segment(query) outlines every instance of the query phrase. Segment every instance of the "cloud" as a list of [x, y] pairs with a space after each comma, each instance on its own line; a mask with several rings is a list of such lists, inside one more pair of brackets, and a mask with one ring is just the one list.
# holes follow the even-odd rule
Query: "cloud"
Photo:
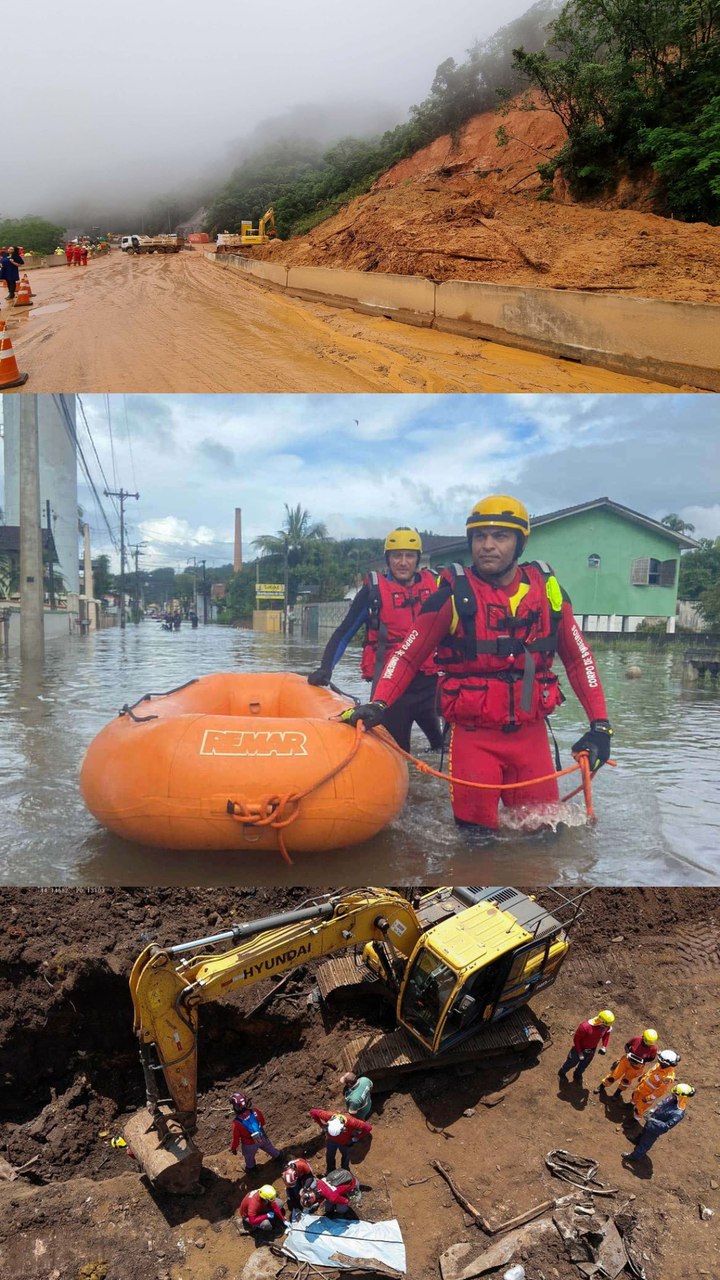
[[[210, 564], [228, 563], [232, 557], [235, 507], [242, 508], [245, 554], [252, 555], [252, 539], [281, 527], [285, 505], [303, 504], [313, 520], [325, 521], [331, 536], [380, 536], [399, 522], [445, 534], [462, 534], [468, 511], [485, 492], [515, 492], [535, 515], [606, 495], [657, 520], [672, 510], [697, 525], [697, 536], [720, 536], [720, 469], [718, 397], [697, 395], [631, 396], [406, 395], [281, 395], [81, 396], [105, 474], [141, 497], [126, 506], [129, 541], [148, 541], [146, 565], [182, 564], [200, 551]], [[89, 515], [95, 551], [108, 550], [117, 561], [95, 500], [82, 483], [79, 500]], [[117, 536], [119, 519], [106, 500], [102, 500]], [[89, 444], [86, 452], [103, 489]], [[111, 450], [107, 405], [114, 435]]]

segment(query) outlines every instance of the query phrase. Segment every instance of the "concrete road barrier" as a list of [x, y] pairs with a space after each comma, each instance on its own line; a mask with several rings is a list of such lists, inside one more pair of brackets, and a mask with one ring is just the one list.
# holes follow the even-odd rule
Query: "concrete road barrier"
[[276, 288], [287, 289], [288, 268], [281, 264], [276, 264], [247, 257], [241, 254], [224, 254], [206, 253], [206, 257], [222, 266], [229, 266], [240, 270], [266, 284]]
[[216, 262], [239, 269], [259, 282], [304, 299], [387, 317], [401, 322], [481, 338], [551, 356], [565, 358], [673, 385], [720, 392], [720, 344], [717, 340], [720, 307], [710, 304], [656, 300], [618, 294], [538, 288], [453, 280], [437, 284], [423, 277], [311, 267], [289, 267], [236, 255], [206, 255]]
[[307, 300], [328, 302], [335, 306], [345, 306], [369, 314], [379, 314], [389, 318], [424, 327], [431, 327], [435, 309], [435, 284], [426, 278], [386, 273], [311, 267], [291, 267], [288, 272], [288, 292]]
[[455, 281], [447, 281], [436, 286], [435, 328], [480, 337], [597, 365], [623, 373], [644, 376], [673, 385], [689, 385], [720, 392], [720, 344], [717, 339], [720, 308], [713, 305], [640, 298], [608, 294]]

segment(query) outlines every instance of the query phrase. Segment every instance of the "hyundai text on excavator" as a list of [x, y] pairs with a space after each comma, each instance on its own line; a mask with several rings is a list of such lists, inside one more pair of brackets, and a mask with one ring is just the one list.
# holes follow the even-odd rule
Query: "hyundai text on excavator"
[[578, 915], [580, 900], [555, 895], [554, 915], [517, 889], [497, 888], [439, 888], [416, 897], [414, 904], [393, 890], [372, 888], [334, 893], [304, 908], [234, 926], [227, 931], [171, 947], [147, 946], [133, 966], [130, 983], [147, 1093], [147, 1109], [132, 1117], [123, 1132], [142, 1168], [158, 1189], [183, 1193], [197, 1185], [203, 1157], [191, 1138], [197, 1123], [198, 1006], [338, 951], [356, 952], [321, 964], [316, 974], [320, 997], [327, 1001], [333, 992], [362, 987], [381, 993], [394, 1004], [398, 1030], [388, 1033], [374, 1031], [345, 1045], [339, 1067], [372, 1076], [376, 1086], [409, 1072], [480, 1059], [494, 1054], [537, 1053], [544, 1045], [544, 1035], [525, 1004], [534, 994], [554, 983], [568, 949], [568, 932]]

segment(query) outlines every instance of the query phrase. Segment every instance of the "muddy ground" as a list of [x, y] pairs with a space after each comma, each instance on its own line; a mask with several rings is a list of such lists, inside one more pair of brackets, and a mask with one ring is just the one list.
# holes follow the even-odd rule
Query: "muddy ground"
[[[314, 1155], [320, 1144], [306, 1110], [340, 1103], [337, 1063], [342, 1044], [361, 1027], [391, 1025], [377, 1005], [323, 1011], [312, 1000], [312, 973], [301, 968], [267, 1004], [256, 1008], [271, 989], [265, 984], [201, 1011], [199, 1142], [206, 1155], [203, 1192], [198, 1197], [164, 1199], [152, 1194], [127, 1155], [109, 1146], [128, 1114], [143, 1102], [142, 1079], [132, 1034], [127, 975], [133, 960], [149, 939], [173, 943], [215, 931], [231, 922], [298, 905], [312, 895], [310, 890], [67, 890], [7, 889], [0, 891], [0, 1157], [25, 1171], [13, 1182], [0, 1181], [0, 1274], [17, 1280], [237, 1280], [254, 1245], [237, 1235], [231, 1218], [248, 1184], [229, 1149], [229, 1093], [243, 1087], [266, 1113], [270, 1136], [288, 1152]], [[717, 1275], [720, 1167], [719, 1035], [720, 890], [594, 890], [575, 933], [573, 950], [555, 986], [538, 997], [534, 1011], [549, 1029], [550, 1044], [537, 1063], [518, 1069], [507, 1064], [426, 1074], [378, 1097], [373, 1140], [358, 1167], [363, 1187], [362, 1217], [398, 1217], [408, 1248], [408, 1275], [417, 1280], [438, 1277], [438, 1256], [453, 1242], [478, 1240], [479, 1234], [430, 1167], [431, 1158], [445, 1162], [465, 1194], [494, 1222], [568, 1190], [544, 1168], [545, 1152], [558, 1147], [599, 1158], [601, 1181], [619, 1190], [610, 1203], [635, 1218], [634, 1246], [650, 1280]], [[658, 1026], [662, 1041], [683, 1053], [682, 1076], [698, 1087], [684, 1123], [654, 1148], [652, 1162], [633, 1171], [620, 1163], [628, 1144], [621, 1105], [558, 1086], [556, 1074], [576, 1022], [607, 1005], [617, 1012], [617, 1043], [649, 1023]], [[522, 1257], [529, 1280], [577, 1280], [579, 1273], [557, 1238]], [[260, 1181], [279, 1180], [280, 1167], [261, 1158]], [[591, 1090], [602, 1074], [599, 1058], [587, 1072]], [[699, 1205], [715, 1209], [715, 1217], [701, 1221]]]
[[250, 281], [232, 269], [221, 269], [200, 247], [174, 255], [128, 257], [117, 249], [84, 268], [36, 268], [28, 272], [36, 297], [32, 309], [14, 310], [3, 303], [0, 317], [6, 321], [20, 371], [30, 374], [23, 392], [85, 392], [209, 392], [327, 392], [444, 393], [467, 392], [668, 392], [674, 390], [656, 382], [475, 339], [400, 324], [394, 321], [283, 296]]
[[[503, 117], [492, 111], [471, 119], [455, 144], [445, 135], [380, 177], [371, 192], [356, 199], [307, 235], [252, 252], [291, 265], [309, 265], [422, 275], [438, 280], [459, 279], [563, 289], [579, 289], [694, 302], [720, 302], [720, 229], [703, 224], [688, 224], [658, 215], [652, 174], [637, 182], [621, 181], [615, 190], [592, 203], [574, 203], [562, 183], [550, 188], [538, 177], [537, 166], [560, 149], [564, 135], [559, 120], [547, 110], [526, 111], [516, 107]], [[508, 142], [499, 146], [496, 135], [499, 126], [505, 130]]]

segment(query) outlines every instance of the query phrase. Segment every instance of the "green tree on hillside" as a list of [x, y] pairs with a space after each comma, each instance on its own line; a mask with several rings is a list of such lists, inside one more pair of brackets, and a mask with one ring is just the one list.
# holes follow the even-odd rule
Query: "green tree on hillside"
[[[567, 130], [567, 141], [552, 164], [539, 167], [545, 178], [557, 166], [579, 195], [593, 193], [614, 180], [622, 169], [633, 171], [649, 161], [663, 179], [665, 203], [688, 216], [692, 208], [702, 207], [709, 221], [720, 221], [720, 194], [714, 184], [718, 169], [716, 115], [711, 105], [720, 72], [720, 5], [717, 0], [570, 0], [551, 24], [549, 48], [534, 53], [519, 47], [515, 52], [515, 64], [544, 95], [551, 110], [561, 119]], [[699, 128], [703, 139], [693, 141], [693, 191], [689, 191], [682, 161], [678, 154]]]

